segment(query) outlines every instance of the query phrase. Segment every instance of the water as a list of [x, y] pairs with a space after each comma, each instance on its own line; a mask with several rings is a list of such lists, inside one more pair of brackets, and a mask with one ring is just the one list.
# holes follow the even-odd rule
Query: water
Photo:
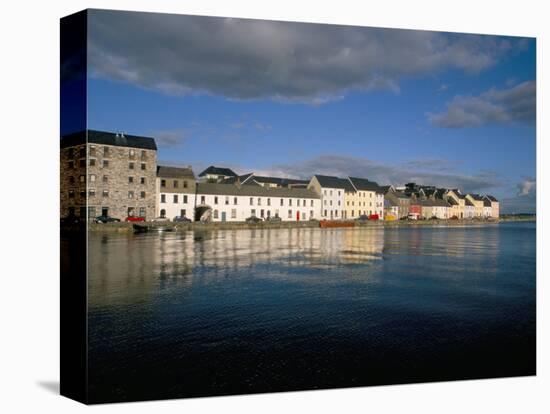
[[482, 227], [306, 229], [250, 230], [130, 235], [89, 235], [89, 375], [90, 399], [95, 402], [278, 391], [525, 375], [535, 375], [535, 253], [535, 227], [533, 223], [512, 223]]

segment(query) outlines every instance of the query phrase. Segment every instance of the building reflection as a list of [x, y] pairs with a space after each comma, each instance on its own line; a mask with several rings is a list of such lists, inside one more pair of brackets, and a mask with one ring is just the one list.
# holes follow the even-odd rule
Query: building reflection
[[[342, 229], [290, 228], [286, 229], [254, 229], [246, 230], [194, 231], [179, 233], [133, 235], [126, 236], [114, 235], [91, 235], [89, 243], [89, 298], [90, 306], [125, 302], [134, 303], [154, 294], [160, 289], [168, 289], [172, 286], [191, 288], [198, 277], [201, 283], [210, 283], [222, 278], [230, 277], [236, 272], [249, 271], [248, 276], [258, 278], [285, 278], [289, 280], [296, 277], [296, 273], [314, 269], [331, 269], [352, 265], [370, 265], [381, 261], [384, 248], [384, 228], [352, 228]], [[300, 277], [302, 282], [308, 278]]]

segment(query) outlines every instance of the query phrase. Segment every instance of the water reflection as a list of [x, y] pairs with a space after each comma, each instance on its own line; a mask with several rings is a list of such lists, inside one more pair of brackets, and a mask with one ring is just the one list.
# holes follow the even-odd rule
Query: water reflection
[[140, 295], [153, 294], [157, 283], [162, 289], [169, 280], [177, 280], [180, 287], [183, 283], [191, 286], [195, 277], [201, 277], [201, 283], [209, 282], [203, 278], [229, 277], [234, 271], [262, 267], [266, 270], [254, 273], [257, 278], [271, 277], [290, 278], [301, 269], [333, 269], [337, 267], [356, 265], [371, 266], [381, 260], [384, 247], [384, 230], [380, 228], [366, 229], [330, 229], [302, 228], [298, 229], [267, 229], [208, 231], [193, 231], [181, 233], [133, 235], [129, 236], [111, 235], [91, 235], [89, 244], [90, 248], [89, 263], [90, 268], [89, 287], [90, 305], [120, 300], [129, 301], [139, 300]]

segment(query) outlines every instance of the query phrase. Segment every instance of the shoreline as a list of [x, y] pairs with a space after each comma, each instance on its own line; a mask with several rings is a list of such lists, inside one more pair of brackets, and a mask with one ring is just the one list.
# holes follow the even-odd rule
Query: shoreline
[[[254, 223], [238, 222], [222, 222], [202, 223], [198, 222], [184, 223], [174, 223], [170, 222], [164, 223], [146, 222], [142, 224], [149, 226], [152, 231], [156, 230], [160, 228], [167, 228], [171, 231], [216, 230], [261, 229], [278, 229], [301, 228], [319, 228], [319, 221], [303, 221], [299, 222], [291, 221], [286, 222], [277, 222], [273, 223], [267, 222]], [[516, 218], [502, 218], [498, 220], [479, 220], [475, 219], [451, 220], [414, 220], [376, 221], [356, 222], [353, 228], [368, 227], [381, 227], [390, 228], [413, 227], [443, 227], [488, 226], [512, 222], [536, 222], [536, 217], [518, 217]], [[119, 223], [109, 223], [105, 224], [91, 223], [87, 226], [89, 231], [95, 233], [133, 233], [133, 223], [123, 222]], [[72, 227], [62, 227], [62, 230], [75, 230], [81, 227], [76, 228]]]

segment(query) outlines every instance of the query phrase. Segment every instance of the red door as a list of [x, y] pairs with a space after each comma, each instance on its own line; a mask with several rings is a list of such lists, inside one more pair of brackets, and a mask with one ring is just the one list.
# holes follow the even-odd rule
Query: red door
[[299, 210], [296, 214], [296, 220], [299, 221], [300, 221], [300, 214]]

